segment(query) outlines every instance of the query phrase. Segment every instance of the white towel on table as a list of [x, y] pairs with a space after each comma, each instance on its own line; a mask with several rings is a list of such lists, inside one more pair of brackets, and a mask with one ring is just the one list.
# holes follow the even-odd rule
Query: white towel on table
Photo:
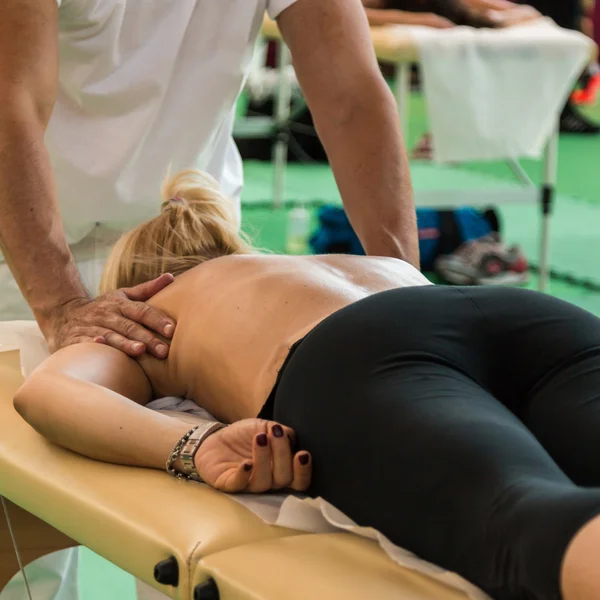
[[549, 19], [541, 19], [528, 24], [498, 30], [463, 27], [441, 30], [425, 27], [397, 26], [403, 38], [409, 30], [419, 48], [425, 97], [434, 145], [434, 158], [437, 162], [517, 158], [526, 157], [539, 158], [556, 124], [572, 88], [591, 56], [593, 42], [582, 34], [560, 28]]
[[[237, 501], [269, 524], [312, 533], [323, 533], [348, 532], [377, 542], [390, 558], [403, 567], [422, 573], [452, 588], [460, 590], [473, 600], [491, 600], [485, 593], [456, 574], [445, 570], [420, 559], [411, 553], [395, 545], [379, 532], [371, 528], [359, 526], [333, 506], [321, 498], [309, 498], [300, 494], [281, 494], [245, 494], [231, 495], [231, 498]], [[14, 321], [12, 322], [0, 322], [0, 352], [20, 350], [22, 374], [27, 377], [49, 354], [45, 341], [36, 323], [32, 321]], [[173, 397], [166, 397], [150, 402], [146, 407], [159, 411], [174, 411], [196, 415], [207, 420], [217, 420], [189, 399]]]

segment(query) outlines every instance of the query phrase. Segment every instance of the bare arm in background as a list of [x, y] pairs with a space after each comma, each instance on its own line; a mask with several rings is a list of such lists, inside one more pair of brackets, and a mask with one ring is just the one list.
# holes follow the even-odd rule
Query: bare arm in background
[[399, 25], [397, 24], [408, 25], [418, 25], [431, 27], [441, 29], [451, 28], [455, 26], [453, 22], [443, 17], [433, 13], [420, 13], [401, 10], [389, 9], [365, 8], [365, 10], [370, 26]]
[[327, 152], [348, 216], [368, 255], [389, 256], [405, 260], [418, 268], [419, 254], [414, 199], [406, 150], [402, 138], [396, 103], [379, 69], [373, 49], [365, 12], [360, 0], [299, 0], [280, 15], [278, 23], [284, 38], [291, 51], [297, 75], [314, 118], [316, 127]]
[[440, 28], [448, 27], [447, 23], [480, 27], [500, 28], [520, 24], [541, 17], [540, 13], [530, 6], [516, 3], [509, 0], [445, 0], [441, 3], [437, 0], [395, 0], [389, 3], [384, 0], [362, 0], [371, 25], [399, 24], [416, 25], [423, 25]]
[[463, 0], [464, 4], [473, 12], [474, 18], [482, 20], [490, 26], [501, 28], [514, 26], [538, 19], [542, 17], [538, 10], [531, 6], [524, 4], [516, 3], [509, 0]]
[[[132, 355], [140, 355], [147, 349], [160, 358], [167, 355], [158, 349], [161, 344], [168, 352], [168, 347], [142, 326], [138, 322], [170, 339], [172, 333], [164, 330], [167, 325], [173, 326], [172, 320], [142, 303], [171, 282], [173, 277], [165, 276], [144, 286], [114, 293], [94, 301], [90, 299], [81, 282], [76, 265], [65, 238], [50, 161], [44, 142], [44, 136], [54, 105], [58, 79], [58, 17], [56, 0], [1, 0], [0, 5], [0, 89], [2, 93], [0, 104], [0, 248], [26, 300], [29, 304], [52, 350], [73, 343], [102, 338], [108, 343]], [[143, 343], [136, 347], [135, 340]]]

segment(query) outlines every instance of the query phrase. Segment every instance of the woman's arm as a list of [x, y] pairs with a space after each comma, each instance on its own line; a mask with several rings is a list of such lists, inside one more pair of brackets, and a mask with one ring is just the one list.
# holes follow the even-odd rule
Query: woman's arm
[[[189, 423], [143, 407], [152, 397], [151, 385], [139, 364], [120, 351], [101, 344], [81, 344], [64, 348], [47, 359], [26, 381], [14, 397], [14, 405], [19, 414], [39, 433], [52, 442], [89, 458], [114, 464], [163, 470], [174, 447], [190, 428]], [[196, 469], [207, 483], [224, 492], [260, 492], [288, 487], [302, 491], [309, 486], [311, 475], [310, 455], [306, 452], [292, 453], [294, 431], [272, 422], [256, 419], [246, 419], [214, 433], [204, 441], [196, 455]], [[181, 470], [181, 464], [175, 463], [175, 470]]]
[[365, 8], [369, 23], [372, 26], [397, 25], [420, 25], [443, 29], [454, 27], [454, 23], [448, 19], [433, 13], [420, 13], [391, 9], [387, 9]]
[[32, 427], [51, 442], [93, 459], [125, 465], [154, 468], [164, 468], [165, 462], [176, 443], [189, 429], [189, 425], [143, 407], [151, 398], [151, 386], [144, 372], [137, 362], [118, 350], [99, 344], [82, 344], [65, 348], [48, 358], [26, 381], [16, 394], [14, 401], [15, 408]]

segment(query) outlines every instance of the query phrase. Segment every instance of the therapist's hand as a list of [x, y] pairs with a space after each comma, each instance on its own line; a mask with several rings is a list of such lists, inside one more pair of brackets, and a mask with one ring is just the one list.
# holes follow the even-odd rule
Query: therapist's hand
[[259, 493], [287, 488], [304, 492], [310, 484], [312, 472], [312, 463], [310, 454], [304, 450], [293, 454], [295, 434], [291, 429], [273, 422], [260, 419], [246, 419], [235, 423], [209, 436], [201, 445], [195, 457], [196, 469], [205, 482], [218, 490], [228, 493], [238, 493], [242, 492]]
[[107, 344], [133, 357], [139, 356], [147, 352], [160, 359], [166, 358], [169, 351], [168, 341], [173, 335], [176, 323], [160, 311], [145, 302], [175, 280], [171, 274], [165, 274], [156, 279], [131, 288], [125, 288], [101, 296], [93, 300], [88, 298], [76, 298], [55, 309], [48, 320], [47, 326], [42, 328], [50, 349], [52, 353], [66, 346], [84, 342], [94, 342]]

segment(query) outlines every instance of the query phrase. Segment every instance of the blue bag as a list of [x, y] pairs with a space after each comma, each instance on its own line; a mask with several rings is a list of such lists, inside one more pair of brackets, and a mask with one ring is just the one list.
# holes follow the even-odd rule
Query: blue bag
[[[500, 229], [497, 214], [492, 210], [481, 212], [472, 208], [464, 207], [453, 210], [439, 210], [427, 208], [417, 209], [417, 217], [421, 263], [421, 268], [426, 271], [432, 269], [436, 258], [443, 254], [450, 254], [465, 242], [482, 237]], [[335, 206], [324, 206], [319, 211], [318, 219], [319, 225], [309, 243], [314, 254], [346, 254], [365, 255], [364, 250], [343, 209]]]

